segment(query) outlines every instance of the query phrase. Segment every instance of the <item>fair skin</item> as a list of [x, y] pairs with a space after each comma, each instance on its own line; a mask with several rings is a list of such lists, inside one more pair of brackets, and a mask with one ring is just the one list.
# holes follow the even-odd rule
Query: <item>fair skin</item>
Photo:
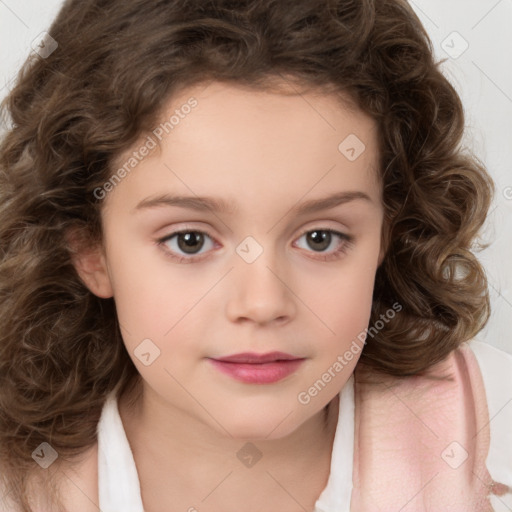
[[[216, 82], [188, 88], [172, 98], [161, 118], [166, 120], [192, 96], [199, 104], [160, 142], [160, 151], [153, 151], [105, 197], [102, 214], [105, 246], [82, 253], [74, 260], [78, 272], [88, 288], [100, 298], [114, 297], [125, 346], [142, 377], [142, 393], [132, 408], [126, 395], [119, 400], [119, 410], [137, 467], [145, 511], [198, 509], [202, 512], [274, 510], [289, 511], [312, 510], [329, 477], [332, 444], [337, 423], [338, 394], [355, 368], [357, 355], [306, 405], [298, 400], [299, 393], [307, 391], [368, 326], [375, 273], [383, 257], [381, 234], [383, 218], [382, 189], [377, 177], [378, 153], [375, 122], [361, 112], [348, 111], [338, 97], [310, 93], [290, 96], [255, 91]], [[273, 384], [242, 383], [218, 371], [208, 359], [243, 352], [265, 353], [279, 350], [305, 359], [296, 372]], [[169, 205], [136, 209], [142, 200], [164, 193], [187, 196], [207, 196], [233, 201], [236, 212], [200, 211]], [[367, 197], [356, 197], [330, 208], [299, 214], [293, 209], [308, 201], [346, 192], [360, 192]], [[195, 254], [183, 251], [184, 241], [177, 236], [158, 245], [156, 241], [185, 228], [190, 233], [203, 233], [203, 241], [195, 244]], [[352, 162], [337, 148], [350, 133], [365, 143], [365, 150]], [[251, 469], [242, 465], [236, 454], [249, 440], [263, 456]], [[133, 352], [148, 337], [161, 353], [148, 367]], [[249, 235], [264, 251], [250, 264], [236, 250]], [[307, 233], [327, 228], [354, 238], [351, 242], [334, 234], [323, 244]], [[325, 426], [322, 409], [331, 402], [335, 406]], [[140, 144], [117, 160], [119, 167]], [[92, 454], [88, 468], [95, 469], [96, 459]], [[182, 263], [170, 256], [190, 258]]]

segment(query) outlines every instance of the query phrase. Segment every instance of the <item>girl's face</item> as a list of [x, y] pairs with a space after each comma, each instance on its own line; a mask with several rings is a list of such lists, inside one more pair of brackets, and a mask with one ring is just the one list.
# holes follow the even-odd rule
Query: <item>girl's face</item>
[[[161, 125], [115, 163], [118, 179], [105, 186], [103, 221], [105, 243], [93, 272], [85, 277], [91, 290], [101, 297], [114, 297], [125, 345], [143, 379], [144, 393], [169, 410], [177, 410], [225, 435], [241, 438], [279, 438], [292, 432], [328, 404], [346, 383], [357, 362], [370, 314], [375, 273], [382, 257], [381, 234], [383, 215], [375, 122], [365, 115], [349, 113], [335, 97], [311, 94], [290, 96], [252, 91], [216, 82], [187, 89], [166, 106]], [[278, 350], [303, 361], [293, 364], [254, 365], [215, 364], [212, 360], [246, 352], [265, 354]], [[161, 152], [148, 150], [160, 139]]]

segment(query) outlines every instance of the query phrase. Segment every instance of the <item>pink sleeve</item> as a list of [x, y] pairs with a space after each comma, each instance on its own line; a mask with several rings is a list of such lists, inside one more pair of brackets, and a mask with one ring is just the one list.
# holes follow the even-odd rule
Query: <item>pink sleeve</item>
[[485, 464], [490, 444], [489, 416], [484, 385], [477, 360], [469, 347], [464, 344], [425, 375], [404, 378], [380, 377], [376, 378], [368, 371], [358, 368], [355, 373], [355, 424], [353, 486], [351, 510], [359, 512], [395, 511], [406, 512], [440, 511], [447, 512], [494, 512], [489, 499], [489, 494], [501, 495], [512, 490], [492, 480]]

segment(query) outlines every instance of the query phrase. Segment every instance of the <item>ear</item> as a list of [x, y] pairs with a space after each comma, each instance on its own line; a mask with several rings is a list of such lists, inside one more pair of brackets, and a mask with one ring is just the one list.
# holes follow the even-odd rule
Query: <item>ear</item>
[[67, 231], [66, 238], [71, 256], [72, 263], [81, 279], [88, 289], [97, 296], [101, 298], [109, 298], [113, 297], [113, 290], [107, 264], [104, 248], [99, 244], [93, 248], [84, 242], [84, 239], [80, 237], [77, 231]]

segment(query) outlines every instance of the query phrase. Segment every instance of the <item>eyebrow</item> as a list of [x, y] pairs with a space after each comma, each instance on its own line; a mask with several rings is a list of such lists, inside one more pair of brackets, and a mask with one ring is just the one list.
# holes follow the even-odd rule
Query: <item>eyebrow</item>
[[[132, 210], [132, 213], [143, 210], [160, 207], [169, 206], [179, 207], [199, 211], [211, 211], [219, 213], [235, 214], [238, 210], [235, 202], [219, 198], [195, 196], [181, 196], [169, 194], [159, 194], [161, 195], [147, 197], [138, 203], [136, 207]], [[350, 202], [357, 200], [361, 200], [372, 202], [371, 198], [365, 193], [361, 191], [346, 191], [336, 193], [323, 198], [309, 200], [294, 206], [291, 210], [294, 214], [302, 215], [332, 208]]]

